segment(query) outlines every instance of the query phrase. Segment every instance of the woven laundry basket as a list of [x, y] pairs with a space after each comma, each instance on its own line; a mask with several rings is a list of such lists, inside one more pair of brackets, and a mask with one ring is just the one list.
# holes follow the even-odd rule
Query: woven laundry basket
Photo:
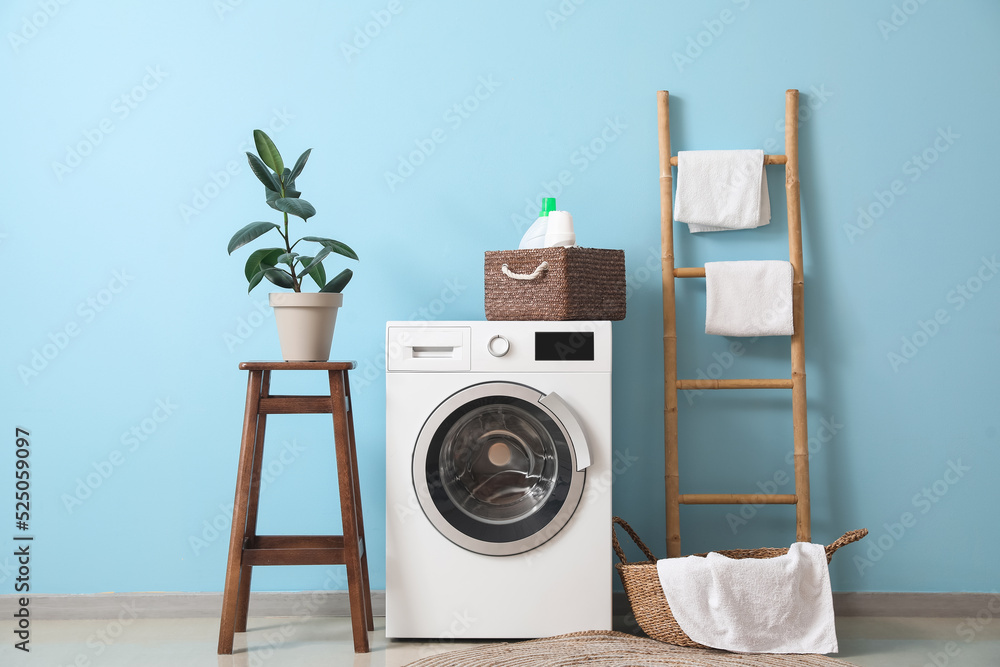
[[554, 247], [540, 249], [491, 251], [485, 252], [485, 311], [487, 320], [623, 320], [626, 313], [626, 285], [624, 251], [618, 250], [574, 247]]
[[[648, 561], [628, 563], [613, 528], [612, 529], [612, 544], [620, 562], [615, 564], [638, 624], [649, 637], [663, 642], [687, 647], [708, 648], [691, 640], [683, 631], [673, 617], [660, 583], [655, 557], [624, 519], [615, 516], [612, 521], [624, 529], [647, 557]], [[743, 550], [728, 550], [716, 552], [733, 559], [756, 558], [760, 559], [771, 558], [787, 554], [787, 548], [766, 548]], [[828, 562], [839, 548], [863, 538], [868, 534], [867, 528], [848, 532], [825, 548]], [[703, 553], [695, 556], [707, 556]]]

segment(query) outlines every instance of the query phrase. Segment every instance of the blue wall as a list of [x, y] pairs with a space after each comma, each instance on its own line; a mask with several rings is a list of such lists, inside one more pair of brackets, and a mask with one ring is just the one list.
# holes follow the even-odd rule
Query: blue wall
[[[1000, 460], [996, 379], [1000, 338], [1000, 236], [995, 203], [1000, 9], [996, 2], [641, 2], [247, 2], [95, 3], [13, 0], [3, 6], [5, 216], [0, 221], [0, 254], [7, 272], [3, 342], [4, 470], [12, 468], [15, 425], [31, 431], [36, 592], [218, 591], [222, 585], [245, 383], [237, 362], [279, 355], [264, 286], [248, 297], [240, 258], [225, 256], [233, 231], [252, 220], [274, 218], [242, 156], [254, 127], [267, 129], [287, 158], [315, 149], [299, 187], [319, 211], [306, 231], [351, 243], [361, 256], [338, 326], [333, 356], [359, 360], [354, 379], [361, 472], [375, 588], [384, 587], [384, 322], [389, 319], [482, 319], [482, 252], [515, 246], [539, 195], [556, 188], [585, 246], [625, 248], [631, 288], [628, 319], [615, 325], [615, 509], [663, 552], [662, 371], [655, 90], [671, 90], [674, 150], [763, 147], [780, 154], [785, 88], [802, 90], [801, 146], [814, 541], [827, 542], [850, 528], [869, 527], [872, 536], [834, 560], [835, 589], [864, 591], [986, 591], [996, 584], [1000, 534], [992, 528]], [[790, 471], [791, 426], [786, 392], [724, 393], [681, 397], [682, 491], [755, 491]], [[339, 524], [327, 417], [272, 419], [260, 530], [278, 532], [335, 531]], [[788, 374], [786, 339], [745, 340], [740, 355], [726, 356], [733, 340], [703, 335], [703, 284], [688, 280], [679, 287], [681, 376], [767, 377]], [[682, 509], [684, 550], [788, 544], [794, 538], [792, 509], [707, 507]], [[678, 262], [787, 257], [782, 169], [771, 167], [773, 224], [756, 231], [678, 238]], [[343, 577], [322, 567], [262, 571], [254, 583], [261, 590], [343, 587]], [[277, 377], [275, 392], [320, 390], [320, 378]], [[9, 586], [9, 556], [0, 574]]]

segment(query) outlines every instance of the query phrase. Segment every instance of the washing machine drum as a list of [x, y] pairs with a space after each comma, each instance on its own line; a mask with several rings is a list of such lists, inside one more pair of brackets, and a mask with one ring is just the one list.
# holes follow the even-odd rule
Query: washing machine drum
[[503, 382], [488, 382], [464, 388], [441, 403], [424, 424], [414, 449], [413, 476], [415, 492], [425, 515], [442, 535], [460, 547], [479, 553], [496, 556], [510, 555], [536, 548], [557, 534], [570, 520], [579, 502], [585, 484], [585, 465], [590, 462], [581, 428], [556, 393], [547, 395], [525, 385]]

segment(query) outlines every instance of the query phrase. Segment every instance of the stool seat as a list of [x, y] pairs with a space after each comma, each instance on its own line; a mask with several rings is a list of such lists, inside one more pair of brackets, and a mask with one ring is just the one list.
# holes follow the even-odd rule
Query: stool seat
[[248, 361], [239, 363], [240, 370], [257, 371], [286, 370], [316, 370], [339, 371], [352, 370], [356, 368], [356, 364], [354, 361], [320, 362], [302, 361], [286, 362], [281, 361], [277, 362], [273, 361]]
[[[305, 362], [250, 361], [239, 363], [239, 369], [249, 371], [247, 397], [239, 460], [230, 545], [224, 590], [218, 654], [232, 654], [234, 633], [246, 631], [252, 567], [268, 565], [346, 565], [355, 653], [367, 653], [369, 649], [367, 632], [374, 629], [360, 492], [348, 371], [357, 367], [353, 361]], [[267, 414], [310, 414], [330, 413], [333, 420], [343, 535], [256, 535], [266, 419]], [[322, 396], [275, 396], [270, 394], [270, 374], [276, 370], [319, 370], [328, 372], [330, 393]]]

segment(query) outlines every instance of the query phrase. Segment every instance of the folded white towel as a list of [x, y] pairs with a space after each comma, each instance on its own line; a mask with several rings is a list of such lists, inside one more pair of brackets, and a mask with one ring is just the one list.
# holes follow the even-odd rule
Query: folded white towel
[[704, 557], [693, 556], [660, 560], [657, 564], [659, 578], [672, 614], [683, 631], [694, 641], [715, 648], [746, 653], [833, 653], [838, 651], [831, 588], [825, 550], [820, 544], [794, 543], [786, 555], [768, 559], [731, 559], [714, 552]]
[[792, 289], [793, 269], [790, 262], [767, 260], [763, 261], [744, 261], [710, 262], [705, 264], [706, 278], [706, 334], [728, 336], [766, 336], [791, 335], [793, 331]]
[[674, 212], [675, 220], [689, 224], [690, 233], [754, 228], [768, 224], [770, 220], [770, 206], [762, 150], [730, 150], [726, 151], [679, 151], [678, 156], [678, 180]]

